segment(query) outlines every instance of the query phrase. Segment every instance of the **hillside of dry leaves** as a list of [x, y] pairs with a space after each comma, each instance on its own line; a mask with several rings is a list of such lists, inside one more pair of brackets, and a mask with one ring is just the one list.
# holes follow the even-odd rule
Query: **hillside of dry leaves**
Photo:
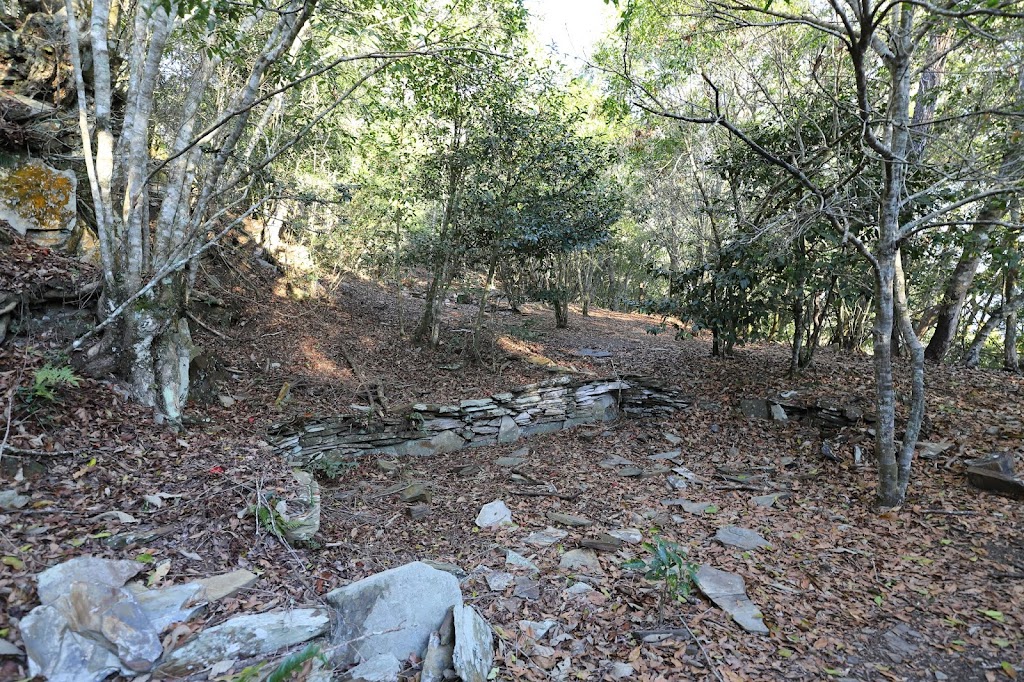
[[[746, 419], [736, 410], [740, 399], [791, 392], [801, 403], [854, 405], [869, 416], [872, 402], [871, 358], [823, 348], [813, 368], [797, 380], [786, 378], [787, 348], [767, 345], [742, 346], [731, 359], [711, 358], [709, 342], [647, 333], [657, 319], [596, 309], [585, 319], [575, 310], [568, 330], [556, 330], [550, 311], [531, 306], [521, 315], [501, 307], [489, 312], [483, 362], [473, 362], [466, 341], [476, 306], [447, 304], [445, 343], [438, 351], [417, 347], [399, 332], [411, 327], [421, 306], [414, 281], [401, 294], [363, 279], [346, 278], [311, 300], [295, 301], [275, 273], [228, 255], [210, 261], [191, 314], [203, 362], [186, 428], [177, 434], [160, 427], [111, 380], [86, 379], [58, 390], [54, 402], [31, 396], [34, 372], [57, 357], [74, 330], [52, 330], [41, 308], [27, 331], [0, 346], [0, 393], [4, 401], [0, 490], [14, 488], [32, 498], [25, 508], [0, 512], [0, 636], [18, 645], [18, 620], [37, 603], [32, 575], [81, 553], [172, 564], [161, 583], [174, 583], [243, 566], [262, 576], [255, 589], [212, 608], [198, 628], [241, 612], [315, 603], [339, 585], [418, 558], [450, 563], [468, 574], [463, 593], [495, 627], [500, 679], [519, 680], [979, 680], [1015, 679], [1024, 669], [1024, 504], [979, 492], [966, 484], [963, 460], [995, 451], [1020, 451], [1024, 422], [1021, 378], [999, 372], [938, 367], [930, 370], [926, 441], [953, 443], [939, 458], [916, 461], [910, 497], [903, 507], [881, 513], [872, 508], [874, 476], [870, 461], [854, 463], [854, 446], [870, 451], [867, 421], [824, 432], [815, 424]], [[315, 543], [291, 549], [241, 515], [259, 493], [283, 487], [289, 472], [264, 442], [268, 425], [299, 415], [355, 411], [371, 392], [387, 404], [468, 399], [552, 376], [535, 358], [599, 376], [638, 373], [662, 377], [694, 398], [692, 407], [657, 420], [629, 420], [423, 459], [404, 459], [394, 471], [371, 458], [354, 462], [323, 485], [323, 525]], [[562, 552], [608, 529], [630, 528], [680, 544], [691, 560], [740, 574], [771, 630], [767, 636], [746, 633], [697, 592], [667, 605], [659, 621], [658, 586], [622, 566], [647, 551], [629, 543], [599, 554], [604, 576], [590, 592], [576, 593], [558, 561]], [[685, 495], [714, 506], [699, 516], [662, 503], [674, 494], [661, 476], [625, 477], [599, 464], [612, 454], [638, 462], [672, 448], [701, 482]], [[549, 511], [578, 515], [595, 521], [548, 548], [530, 548], [522, 540], [549, 525]], [[487, 584], [488, 569], [504, 571], [508, 548], [527, 556], [538, 568], [501, 590]], [[726, 524], [757, 530], [772, 546], [745, 553], [711, 539]], [[512, 510], [516, 526], [482, 532], [472, 522], [482, 504], [502, 498]], [[412, 520], [397, 493], [412, 480], [429, 486], [431, 514]], [[558, 496], [524, 496], [522, 478], [549, 484]], [[0, 659], [0, 680], [24, 675], [22, 659]], [[757, 507], [750, 498], [769, 491], [790, 494], [771, 508]], [[544, 637], [533, 637], [529, 623], [556, 621]], [[512, 470], [495, 462], [514, 453], [526, 459]], [[584, 357], [584, 348], [608, 351], [608, 358]], [[821, 456], [826, 439], [838, 462]]]

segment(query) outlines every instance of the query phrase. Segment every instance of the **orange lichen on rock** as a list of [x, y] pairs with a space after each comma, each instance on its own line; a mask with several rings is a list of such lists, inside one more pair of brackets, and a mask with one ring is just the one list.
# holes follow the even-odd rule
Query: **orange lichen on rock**
[[26, 220], [36, 223], [39, 229], [59, 230], [64, 228], [71, 217], [69, 207], [75, 188], [71, 179], [64, 174], [38, 163], [26, 163], [6, 174], [0, 202]]

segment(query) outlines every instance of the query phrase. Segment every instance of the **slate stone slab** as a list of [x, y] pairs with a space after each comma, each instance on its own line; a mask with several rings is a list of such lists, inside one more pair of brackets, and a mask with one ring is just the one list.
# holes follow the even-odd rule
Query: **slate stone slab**
[[748, 418], [771, 419], [771, 412], [768, 401], [761, 399], [744, 399], [740, 401], [739, 408], [742, 414]]
[[667, 506], [677, 506], [682, 507], [684, 511], [693, 514], [703, 514], [709, 509], [715, 506], [712, 502], [695, 502], [682, 498], [665, 499], [661, 503]]
[[593, 521], [584, 517], [554, 512], [548, 512], [547, 517], [549, 521], [562, 525], [572, 527], [588, 527], [593, 525]]
[[539, 547], [548, 547], [564, 539], [569, 533], [552, 527], [549, 527], [544, 530], [532, 533], [522, 541], [527, 544]]
[[195, 581], [205, 589], [204, 597], [210, 601], [216, 601], [236, 594], [241, 591], [250, 587], [257, 582], [258, 576], [244, 568], [231, 572]]
[[515, 567], [524, 568], [531, 572], [536, 573], [540, 571], [536, 564], [520, 553], [513, 550], [506, 550], [506, 565]]
[[718, 529], [715, 539], [725, 545], [735, 547], [749, 551], [764, 547], [770, 546], [770, 543], [755, 531], [736, 526], [726, 526]]
[[603, 577], [604, 573], [601, 567], [600, 562], [595, 551], [588, 549], [575, 549], [565, 553], [560, 560], [560, 568], [571, 572], [593, 577]]
[[507, 457], [500, 457], [494, 461], [498, 466], [507, 467], [516, 467], [522, 464], [527, 460], [523, 457], [514, 457], [511, 456]]
[[618, 455], [610, 455], [599, 463], [600, 468], [612, 469], [622, 467], [635, 467], [635, 463], [632, 461]]
[[421, 562], [414, 562], [369, 577], [333, 591], [326, 596], [327, 602], [336, 609], [337, 626], [332, 636], [332, 644], [335, 648], [334, 662], [340, 665], [349, 665], [359, 660], [367, 660], [379, 654], [390, 653], [403, 661], [411, 655], [422, 657], [426, 648], [430, 633], [437, 629], [453, 606], [463, 604], [458, 581], [452, 574], [437, 570]]
[[771, 416], [774, 421], [784, 422], [788, 422], [788, 416], [785, 411], [785, 410], [781, 405], [772, 403], [770, 407]]
[[656, 461], [675, 460], [682, 455], [682, 451], [678, 449], [668, 451], [647, 456], [647, 459]]
[[502, 571], [495, 571], [485, 575], [485, 580], [490, 590], [501, 592], [513, 583], [515, 576], [510, 573]]
[[972, 486], [989, 492], [1019, 500], [1024, 500], [1024, 479], [995, 470], [977, 467], [968, 467], [967, 472], [967, 479]]
[[122, 560], [109, 560], [96, 557], [84, 556], [72, 559], [45, 570], [37, 576], [37, 593], [42, 604], [48, 604], [69, 593], [73, 582], [78, 581], [113, 587], [121, 587], [129, 580], [146, 568], [141, 562]]
[[454, 669], [463, 682], [486, 682], [494, 660], [493, 635], [491, 628], [473, 607], [464, 605], [454, 607], [454, 646], [453, 657]]
[[751, 498], [755, 505], [760, 507], [767, 508], [774, 506], [777, 502], [789, 499], [791, 493], [785, 492], [776, 492], [764, 495]]
[[537, 601], [540, 597], [540, 582], [523, 576], [517, 576], [514, 580], [514, 585], [513, 596], [525, 599], [529, 601]]
[[345, 679], [351, 682], [398, 682], [402, 664], [393, 654], [385, 653], [376, 656], [358, 665], [346, 673]]
[[202, 670], [219, 661], [269, 655], [283, 648], [301, 643], [326, 633], [330, 627], [330, 617], [325, 609], [296, 609], [294, 610], [237, 616], [219, 625], [201, 632], [183, 645], [168, 654], [159, 669], [163, 675], [183, 676]]
[[640, 530], [631, 528], [629, 529], [624, 529], [610, 530], [607, 534], [624, 542], [631, 544], [637, 544], [641, 542], [643, 537]]
[[755, 604], [751, 602], [746, 593], [745, 582], [741, 576], [716, 569], [704, 563], [698, 570], [694, 577], [696, 585], [708, 598], [725, 611], [745, 630], [753, 633], [768, 634], [769, 630], [763, 621], [763, 616]]

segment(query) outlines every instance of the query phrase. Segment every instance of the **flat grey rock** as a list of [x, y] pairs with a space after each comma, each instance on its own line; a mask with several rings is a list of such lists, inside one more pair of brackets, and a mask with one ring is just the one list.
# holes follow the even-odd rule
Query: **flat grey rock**
[[768, 402], [763, 399], [744, 399], [740, 401], [739, 408], [742, 414], [748, 418], [771, 419], [771, 411]]
[[495, 500], [482, 507], [475, 520], [476, 525], [485, 529], [512, 524], [512, 516], [511, 512], [502, 500]]
[[657, 461], [671, 461], [681, 457], [682, 453], [681, 449], [676, 449], [647, 456], [647, 459]]
[[121, 662], [114, 652], [94, 640], [69, 630], [67, 620], [59, 608], [45, 604], [34, 609], [22, 619], [19, 627], [25, 644], [30, 676], [43, 676], [50, 682], [100, 682], [122, 670]]
[[708, 598], [725, 611], [745, 630], [753, 633], [768, 634], [769, 630], [763, 621], [763, 616], [757, 607], [749, 599], [746, 593], [744, 580], [741, 576], [716, 569], [705, 563], [699, 568], [694, 577], [696, 585]]
[[513, 596], [525, 599], [531, 601], [537, 601], [540, 597], [540, 582], [524, 576], [517, 576], [514, 580], [514, 585]]
[[135, 599], [149, 620], [153, 628], [159, 633], [176, 623], [188, 622], [204, 608], [204, 587], [197, 583], [177, 584], [158, 589], [142, 589], [134, 592]]
[[251, 587], [259, 580], [257, 575], [245, 569], [240, 569], [229, 573], [217, 575], [195, 581], [205, 589], [204, 597], [209, 601], [215, 601], [235, 595], [242, 591]]
[[637, 529], [618, 529], [608, 531], [608, 535], [630, 544], [636, 544], [641, 542], [643, 538], [641, 531]]
[[661, 503], [667, 506], [679, 506], [685, 511], [692, 514], [703, 514], [716, 505], [709, 502], [695, 502], [682, 498], [665, 499]]
[[77, 581], [112, 587], [120, 587], [147, 567], [143, 564], [135, 561], [119, 560], [110, 560], [82, 555], [45, 570], [37, 576], [37, 593], [42, 604], [48, 604], [69, 593], [72, 583]]
[[567, 552], [562, 556], [559, 566], [564, 570], [593, 577], [602, 577], [604, 574], [599, 560], [596, 553], [590, 549], [575, 549]]
[[785, 410], [781, 405], [772, 403], [770, 407], [771, 416], [774, 421], [784, 422], [788, 422], [788, 416], [785, 411]]
[[577, 582], [564, 590], [565, 595], [578, 596], [588, 594], [594, 591], [594, 588], [590, 585], [584, 582]]
[[493, 635], [491, 628], [473, 607], [466, 605], [461, 605], [454, 608], [454, 646], [453, 657], [454, 669], [463, 682], [486, 682], [494, 660]]
[[15, 656], [20, 656], [24, 653], [19, 648], [5, 639], [0, 639], [0, 657]]
[[774, 506], [777, 502], [788, 499], [790, 497], [790, 493], [786, 492], [776, 492], [764, 495], [751, 498], [756, 506], [767, 508]]
[[630, 679], [634, 674], [635, 670], [633, 666], [624, 662], [613, 662], [608, 674], [614, 680]]
[[672, 445], [679, 445], [683, 442], [682, 438], [676, 435], [666, 431], [663, 435], [666, 440]]
[[593, 525], [593, 521], [584, 517], [554, 512], [548, 512], [547, 517], [551, 522], [570, 527], [588, 527]]
[[674, 474], [666, 477], [666, 482], [671, 490], [687, 490], [690, 486], [690, 482], [684, 477]]
[[495, 460], [495, 464], [504, 467], [516, 467], [526, 462], [526, 457], [520, 457], [508, 456], [506, 457], [500, 457]]
[[540, 572], [536, 564], [521, 554], [513, 550], [506, 550], [506, 565], [524, 568], [534, 573]]
[[618, 455], [610, 455], [600, 462], [599, 466], [603, 468], [610, 469], [635, 466], [634, 462]]
[[383, 653], [369, 659], [348, 671], [343, 678], [348, 682], [398, 682], [402, 664], [393, 654]]
[[217, 626], [204, 630], [180, 647], [168, 653], [159, 669], [162, 674], [184, 676], [200, 671], [219, 661], [271, 655], [281, 649], [301, 643], [326, 633], [330, 627], [330, 618], [327, 611], [322, 609], [296, 609], [294, 610], [237, 616]]
[[28, 496], [20, 494], [14, 489], [0, 491], [0, 509], [9, 510], [13, 510], [20, 509], [27, 505], [30, 500]]
[[328, 604], [334, 607], [337, 625], [332, 633], [333, 659], [337, 665], [347, 665], [388, 652], [405, 661], [410, 655], [423, 656], [431, 633], [441, 625], [450, 609], [463, 603], [458, 581], [453, 575], [433, 568], [421, 562], [414, 562], [369, 577], [330, 592], [326, 597]]
[[502, 571], [495, 571], [485, 575], [485, 580], [489, 588], [494, 591], [504, 591], [507, 587], [513, 583], [515, 576], [510, 573]]
[[423, 559], [421, 562], [434, 569], [448, 573], [460, 580], [467, 577], [467, 572], [455, 564], [427, 559]]
[[628, 466], [618, 470], [617, 474], [623, 477], [628, 477], [632, 478], [641, 477], [644, 472], [641, 468], [634, 466]]
[[549, 527], [544, 530], [533, 532], [522, 541], [526, 544], [538, 547], [547, 547], [559, 542], [568, 536], [568, 532], [551, 527]]
[[542, 621], [519, 620], [520, 631], [525, 635], [533, 640], [538, 641], [544, 637], [551, 629], [558, 625], [557, 621], [549, 619]]
[[770, 543], [755, 531], [736, 526], [726, 526], [718, 529], [715, 539], [725, 545], [735, 547], [749, 551], [764, 547], [770, 546]]

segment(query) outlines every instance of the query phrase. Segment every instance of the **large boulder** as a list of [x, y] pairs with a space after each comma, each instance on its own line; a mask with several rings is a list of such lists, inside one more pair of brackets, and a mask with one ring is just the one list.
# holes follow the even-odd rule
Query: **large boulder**
[[333, 591], [327, 595], [327, 602], [336, 610], [337, 624], [332, 636], [335, 665], [346, 666], [367, 661], [383, 654], [392, 654], [401, 661], [412, 655], [423, 657], [431, 634], [440, 627], [451, 609], [462, 606], [462, 597], [458, 581], [453, 575], [433, 568], [422, 562], [414, 562], [372, 576]]

